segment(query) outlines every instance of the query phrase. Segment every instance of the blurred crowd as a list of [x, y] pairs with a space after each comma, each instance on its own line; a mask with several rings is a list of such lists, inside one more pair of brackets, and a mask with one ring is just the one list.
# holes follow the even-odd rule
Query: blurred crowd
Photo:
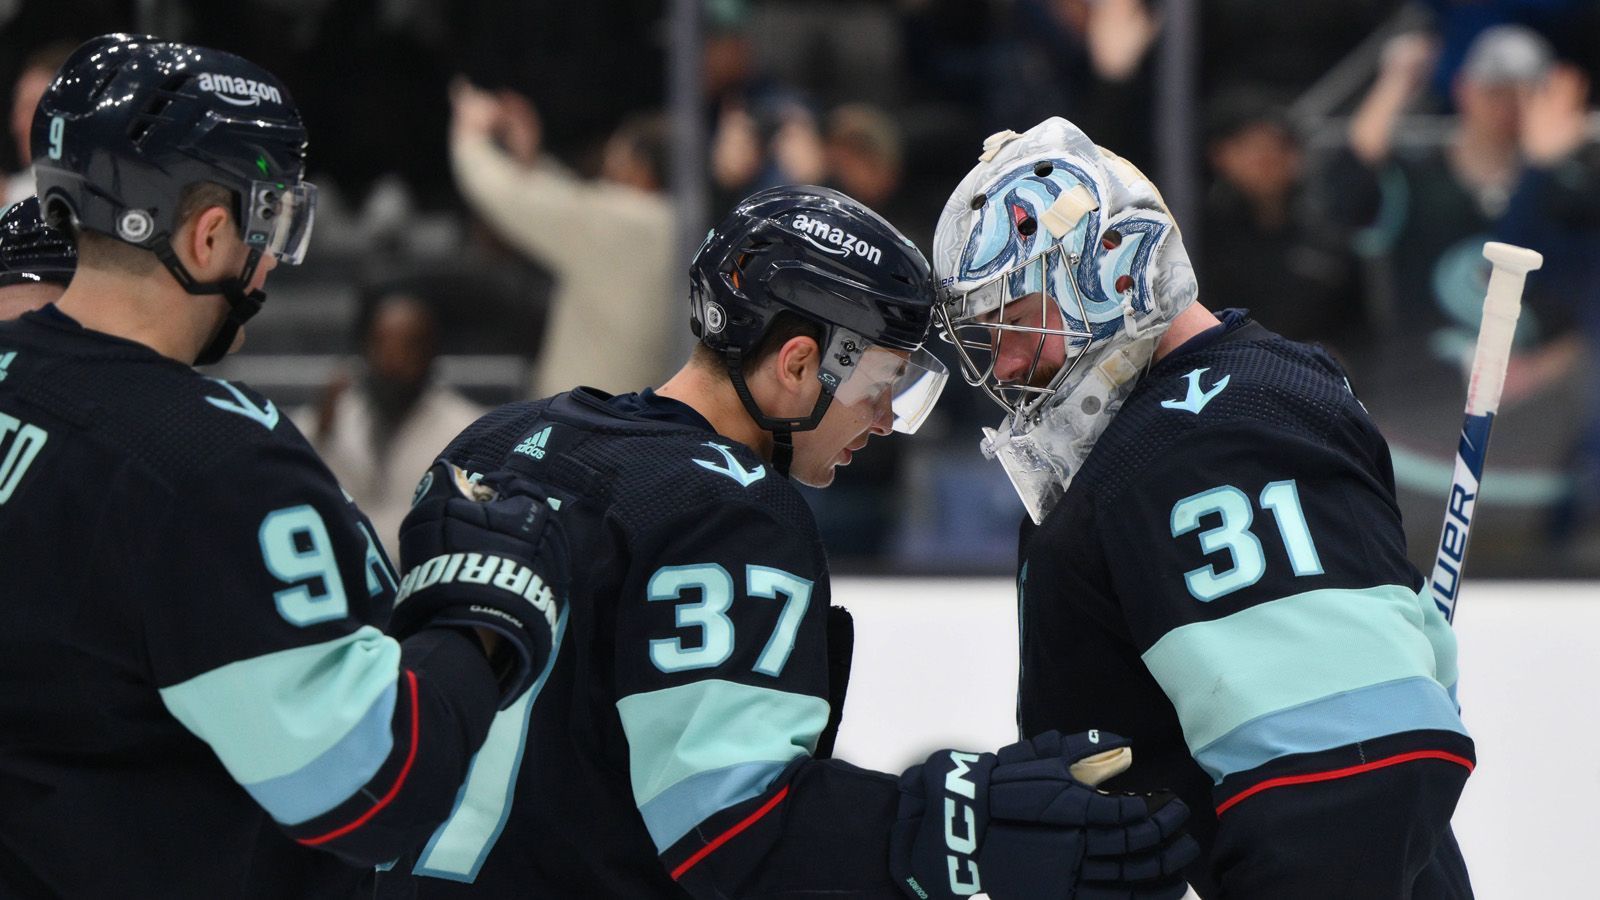
[[[1600, 137], [1591, 86], [1600, 74], [1600, 0], [1186, 0], [1138, 0], [703, 0], [698, 13], [705, 208], [714, 219], [747, 193], [781, 183], [828, 184], [874, 207], [926, 251], [943, 201], [990, 133], [1061, 114], [1149, 173], [1173, 164], [1159, 155], [1158, 97], [1180, 84], [1199, 101], [1189, 144], [1200, 203], [1176, 210], [1210, 308], [1241, 307], [1284, 336], [1329, 345], [1389, 440], [1414, 560], [1428, 562], [1438, 535], [1487, 270], [1481, 243], [1499, 239], [1538, 249], [1547, 262], [1530, 280], [1473, 543], [1476, 574], [1550, 577], [1600, 575]], [[660, 382], [688, 352], [684, 225], [673, 172], [674, 122], [667, 116], [672, 2], [648, 0], [579, 4], [541, 0], [235, 0], [229, 4], [122, 0], [0, 1], [0, 99], [12, 137], [0, 150], [8, 202], [31, 193], [27, 138], [34, 102], [75, 43], [105, 30], [143, 30], [241, 53], [283, 76], [309, 120], [311, 177], [323, 191], [310, 264], [274, 296], [283, 324], [251, 337], [249, 379], [290, 406], [358, 503], [391, 535], [427, 459], [487, 404], [586, 384], [621, 392]], [[977, 431], [1001, 415], [979, 392], [953, 384], [925, 433], [881, 446], [844, 471], [829, 494], [811, 494], [838, 568], [860, 571], [1008, 571], [1020, 509], [999, 468], [980, 458]], [[1161, 49], [1186, 22], [1198, 53], [1177, 73]]]

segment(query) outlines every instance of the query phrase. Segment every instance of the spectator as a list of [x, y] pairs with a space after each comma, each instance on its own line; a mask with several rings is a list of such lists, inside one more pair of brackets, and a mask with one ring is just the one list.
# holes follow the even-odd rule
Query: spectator
[[1283, 109], [1259, 92], [1240, 92], [1220, 98], [1211, 108], [1207, 154], [1215, 179], [1206, 201], [1201, 283], [1214, 302], [1249, 306], [1253, 317], [1270, 329], [1295, 341], [1319, 341], [1343, 348], [1359, 338], [1364, 330], [1365, 317], [1356, 283], [1356, 263], [1343, 236], [1310, 210], [1304, 180], [1304, 152], [1300, 138]]
[[35, 185], [31, 167], [30, 139], [35, 110], [40, 99], [62, 65], [75, 47], [73, 43], [51, 43], [35, 51], [28, 56], [13, 86], [10, 129], [19, 163], [18, 171], [7, 180], [4, 197], [0, 201], [0, 209], [20, 202], [35, 194]]
[[[1552, 61], [1547, 43], [1525, 28], [1506, 26], [1486, 30], [1473, 45], [1453, 86], [1458, 113], [1442, 146], [1395, 146], [1399, 115], [1423, 89], [1435, 55], [1431, 38], [1403, 34], [1387, 47], [1379, 77], [1351, 119], [1348, 146], [1332, 162], [1329, 172], [1331, 209], [1348, 224], [1364, 228], [1363, 249], [1378, 265], [1382, 336], [1353, 367], [1364, 400], [1390, 441], [1413, 560], [1425, 564], [1438, 537], [1438, 508], [1448, 484], [1464, 388], [1463, 376], [1474, 344], [1488, 268], [1480, 253], [1483, 242], [1499, 236], [1508, 209], [1518, 208], [1520, 219], [1548, 224], [1557, 212], [1530, 196], [1516, 196], [1527, 160], [1522, 115], [1528, 92], [1549, 75]], [[1567, 324], [1571, 313], [1544, 288], [1568, 279], [1556, 264], [1530, 278], [1500, 414], [1517, 423], [1498, 432], [1486, 500], [1495, 510], [1475, 529], [1474, 562], [1485, 572], [1551, 571], [1537, 553], [1546, 547], [1541, 518], [1568, 490], [1565, 453], [1574, 443], [1579, 400], [1573, 380], [1582, 346]]]
[[[1576, 66], [1559, 65], [1538, 88], [1524, 92], [1520, 99], [1523, 152], [1527, 163], [1497, 233], [1501, 239], [1537, 249], [1545, 255], [1545, 270], [1539, 283], [1543, 293], [1555, 298], [1576, 319], [1591, 360], [1600, 343], [1600, 145], [1588, 140], [1588, 80]], [[1582, 433], [1573, 454], [1573, 494], [1556, 509], [1551, 525], [1558, 544], [1581, 554], [1574, 540], [1586, 526], [1600, 525], [1600, 366], [1581, 366], [1586, 375], [1588, 403]], [[1547, 375], [1536, 369], [1518, 368], [1508, 372], [1508, 389], [1521, 390], [1521, 382], [1536, 382]], [[1587, 560], [1571, 559], [1591, 575], [1600, 570], [1600, 553]]]
[[[503, 239], [554, 275], [557, 285], [535, 367], [533, 393], [552, 394], [576, 382], [616, 392], [668, 376], [678, 351], [671, 327], [683, 275], [673, 263], [674, 210], [664, 190], [668, 165], [666, 123], [659, 117], [627, 119], [606, 144], [599, 180], [580, 180], [542, 152], [538, 117], [529, 102], [512, 94], [493, 95], [463, 82], [454, 86], [451, 154], [456, 181], [471, 206]], [[606, 342], [607, 353], [596, 353], [591, 343], [597, 335]]]
[[300, 409], [293, 417], [355, 503], [366, 512], [391, 558], [398, 559], [398, 527], [410, 507], [417, 478], [433, 464], [437, 450], [486, 411], [451, 389], [437, 384], [432, 377], [438, 342], [438, 323], [427, 302], [406, 294], [391, 293], [377, 299], [361, 317], [364, 367], [356, 383], [341, 375], [330, 384], [319, 407]]

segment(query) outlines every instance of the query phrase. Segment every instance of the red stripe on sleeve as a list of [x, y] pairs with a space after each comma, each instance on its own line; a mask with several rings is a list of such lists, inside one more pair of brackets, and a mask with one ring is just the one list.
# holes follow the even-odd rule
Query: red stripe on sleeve
[[407, 778], [415, 759], [418, 747], [419, 729], [419, 708], [417, 678], [414, 672], [408, 669], [404, 672], [408, 680], [411, 716], [410, 729], [410, 747], [406, 760], [393, 785], [380, 800], [359, 818], [346, 825], [320, 836], [298, 840], [302, 845], [316, 846], [339, 838], [364, 825], [391, 802], [398, 794]]
[[1216, 808], [1216, 813], [1220, 815], [1246, 798], [1270, 789], [1285, 786], [1334, 780], [1420, 759], [1435, 759], [1454, 763], [1465, 767], [1469, 773], [1474, 769], [1474, 763], [1464, 757], [1443, 751], [1431, 750], [1410, 752], [1345, 768], [1323, 772], [1270, 779], [1254, 785], [1225, 801]]
[[671, 878], [675, 881], [725, 843], [748, 828], [767, 814], [786, 797], [789, 787], [785, 786], [772, 798], [750, 815], [714, 839], [677, 867], [671, 873]]

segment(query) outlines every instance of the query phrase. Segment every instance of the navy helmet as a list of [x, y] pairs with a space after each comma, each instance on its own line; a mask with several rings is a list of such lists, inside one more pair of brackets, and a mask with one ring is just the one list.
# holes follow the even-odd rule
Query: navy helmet
[[46, 224], [42, 218], [37, 198], [30, 197], [9, 207], [0, 218], [0, 287], [29, 283], [45, 282], [66, 285], [71, 279], [76, 267], [76, 249], [69, 235]]
[[[745, 199], [707, 235], [691, 266], [691, 327], [698, 340], [724, 357], [730, 377], [748, 412], [762, 428], [775, 433], [781, 469], [790, 432], [814, 429], [839, 390], [872, 348], [916, 352], [901, 368], [900, 380], [894, 387], [895, 430], [915, 431], [945, 383], [943, 365], [920, 349], [931, 325], [936, 296], [929, 263], [913, 243], [874, 211], [840, 192], [816, 186], [783, 186], [761, 191]], [[819, 379], [824, 387], [809, 416], [785, 419], [767, 416], [752, 398], [744, 380], [743, 363], [761, 343], [773, 321], [786, 311], [820, 326], [823, 355]]]
[[[32, 135], [38, 195], [47, 223], [96, 232], [153, 252], [189, 294], [223, 294], [231, 307], [227, 321], [196, 362], [220, 360], [240, 325], [258, 311], [266, 295], [247, 288], [264, 252], [292, 265], [301, 262], [309, 238], [315, 205], [315, 187], [303, 181], [307, 138], [301, 117], [286, 88], [272, 74], [233, 54], [138, 35], [110, 34], [90, 40], [73, 52], [37, 105]], [[210, 182], [230, 191], [240, 236], [250, 251], [242, 271], [234, 277], [208, 284], [196, 283], [171, 248], [185, 188]]]

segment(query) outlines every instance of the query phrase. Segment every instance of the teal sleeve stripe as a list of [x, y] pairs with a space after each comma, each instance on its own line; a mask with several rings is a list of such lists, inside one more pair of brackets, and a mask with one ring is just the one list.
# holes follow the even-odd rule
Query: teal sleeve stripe
[[392, 721], [398, 687], [390, 685], [372, 704], [357, 725], [327, 752], [294, 773], [243, 786], [275, 820], [286, 825], [296, 825], [329, 811], [355, 794], [377, 773], [393, 748]]
[[1433, 679], [1416, 677], [1350, 691], [1263, 716], [1240, 726], [1193, 755], [1217, 784], [1230, 774], [1247, 771], [1286, 755], [1326, 750], [1398, 733], [1425, 729], [1467, 733], [1446, 690]]
[[777, 762], [752, 762], [694, 775], [679, 782], [639, 808], [658, 852], [664, 852], [702, 821], [723, 810], [762, 794], [787, 765]]
[[400, 645], [374, 627], [364, 626], [354, 632], [326, 642], [284, 650], [227, 664], [160, 691], [161, 698], [174, 717], [211, 747], [236, 781], [243, 785], [264, 782], [297, 772], [328, 752], [354, 730], [384, 693], [394, 689], [399, 672]]
[[637, 805], [642, 808], [677, 784], [697, 775], [751, 762], [785, 763], [813, 752], [828, 718], [829, 703], [818, 697], [720, 680], [707, 680], [621, 698], [616, 704], [629, 745], [632, 787]]
[[1142, 655], [1146, 665], [1174, 705], [1191, 751], [1208, 747], [1246, 722], [1342, 693], [1418, 676], [1447, 685], [1455, 669], [1454, 633], [1428, 628], [1429, 599], [1397, 584], [1361, 589], [1326, 589], [1297, 594], [1244, 609], [1220, 619], [1188, 624], [1168, 632]]
[[[502, 834], [511, 813], [515, 791], [527, 746], [527, 737], [533, 710], [560, 656], [571, 609], [563, 607], [557, 620], [551, 652], [541, 673], [526, 693], [510, 706], [496, 714], [484, 743], [474, 756], [450, 814], [431, 836], [413, 868], [414, 874], [471, 884]], [[536, 798], [525, 798], [523, 802], [542, 802]]]

